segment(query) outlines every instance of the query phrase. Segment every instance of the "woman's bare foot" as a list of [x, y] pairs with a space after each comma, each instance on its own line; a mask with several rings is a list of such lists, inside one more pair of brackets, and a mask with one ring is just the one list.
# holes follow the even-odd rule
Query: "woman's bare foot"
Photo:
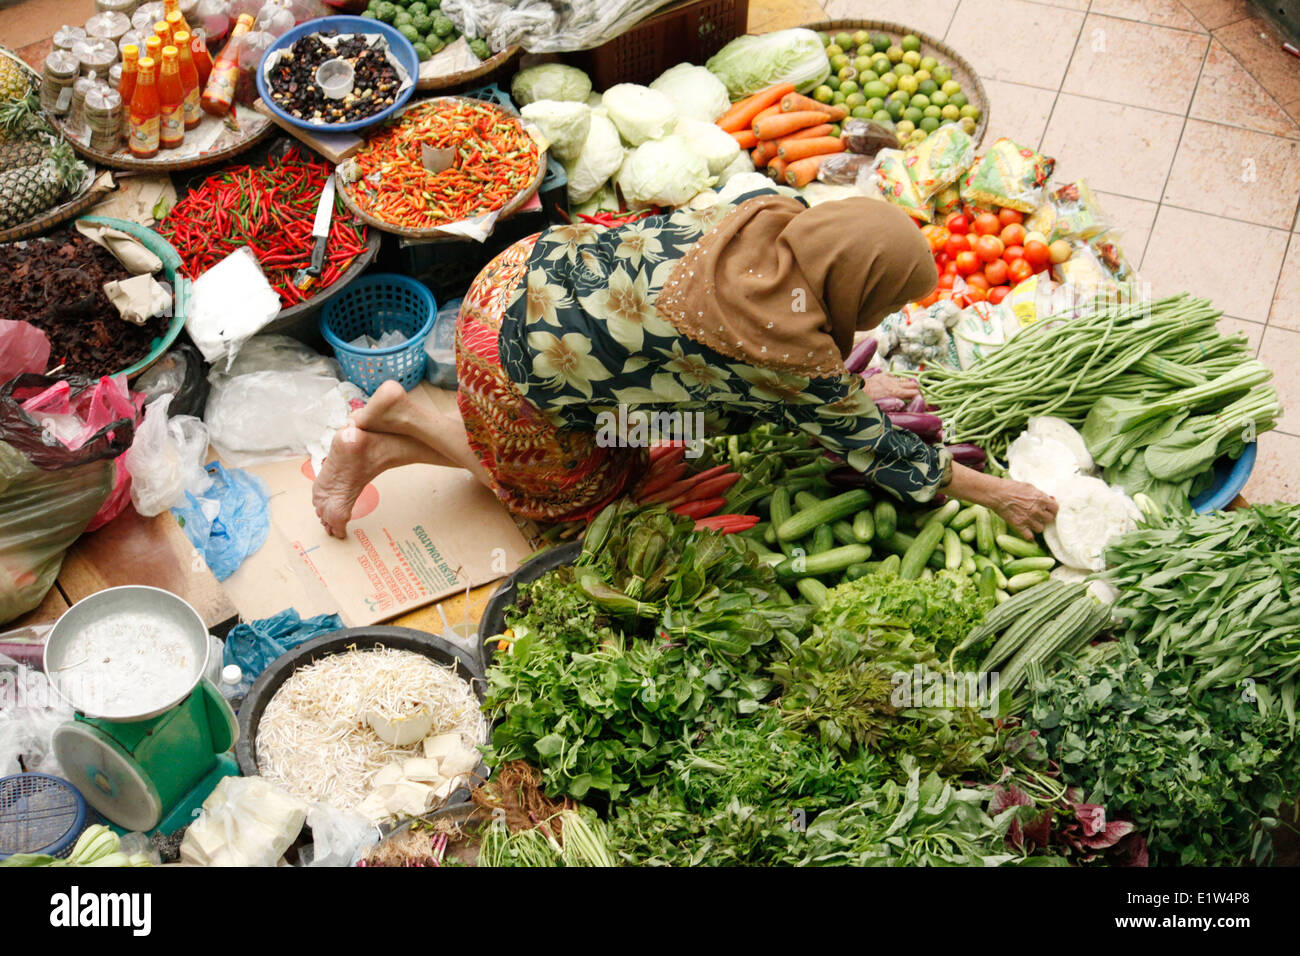
[[335, 434], [328, 454], [313, 484], [312, 494], [315, 510], [328, 533], [339, 538], [346, 538], [346, 527], [357, 499], [365, 487], [383, 468], [369, 453], [375, 437], [353, 424], [348, 424]]
[[397, 381], [389, 380], [379, 386], [364, 407], [352, 413], [351, 419], [354, 424], [365, 431], [398, 434], [407, 434], [414, 419], [415, 411], [405, 389]]

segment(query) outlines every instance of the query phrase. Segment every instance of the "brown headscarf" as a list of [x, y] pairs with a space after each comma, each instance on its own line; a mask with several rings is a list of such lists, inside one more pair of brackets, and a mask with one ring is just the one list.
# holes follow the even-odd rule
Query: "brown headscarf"
[[656, 301], [657, 310], [684, 335], [722, 354], [748, 364], [817, 377], [841, 375], [856, 332], [874, 327], [888, 314], [929, 293], [936, 285], [937, 273], [928, 244], [909, 215], [886, 201], [861, 197], [825, 202], [809, 209], [788, 196], [764, 196], [744, 201], [701, 239], [677, 265]]

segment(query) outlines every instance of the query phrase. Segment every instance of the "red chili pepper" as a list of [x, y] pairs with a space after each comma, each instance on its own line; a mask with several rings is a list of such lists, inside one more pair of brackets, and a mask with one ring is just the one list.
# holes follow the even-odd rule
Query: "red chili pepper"
[[694, 531], [713, 530], [723, 534], [737, 533], [751, 529], [759, 523], [759, 517], [752, 515], [716, 515], [696, 520]]
[[726, 502], [725, 498], [718, 497], [694, 501], [690, 501], [671, 509], [675, 513], [688, 518], [698, 519], [710, 516], [725, 506]]

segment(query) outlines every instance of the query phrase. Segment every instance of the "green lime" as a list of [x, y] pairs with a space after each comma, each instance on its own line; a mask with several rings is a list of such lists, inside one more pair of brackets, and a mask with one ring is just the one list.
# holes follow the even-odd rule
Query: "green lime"
[[882, 109], [875, 112], [871, 117], [874, 121], [882, 123], [891, 122], [892, 118], [891, 114], [886, 110]]
[[905, 136], [910, 134], [915, 129], [915, 125], [912, 121], [904, 119], [900, 121], [896, 124], [896, 132], [901, 136]]
[[839, 89], [841, 82], [838, 77], [833, 74], [825, 80], [825, 85], [833, 91], [837, 91]]
[[940, 107], [946, 106], [948, 103], [948, 96], [941, 91], [936, 91], [928, 95], [932, 105]]
[[868, 43], [857, 47], [855, 52], [857, 56], [865, 57], [869, 59], [874, 58], [876, 52], [872, 46]]
[[833, 98], [834, 90], [829, 86], [823, 84], [816, 89], [813, 94], [813, 98], [820, 103], [829, 104]]
[[851, 66], [845, 66], [836, 73], [842, 82], [856, 80], [857, 76], [857, 71]]
[[871, 82], [879, 81], [880, 77], [878, 73], [872, 69], [868, 68], [866, 69], [859, 69], [858, 81], [863, 84]]
[[862, 86], [862, 91], [869, 97], [876, 97], [883, 98], [889, 95], [890, 91], [888, 86], [884, 83], [878, 80], [867, 82]]
[[868, 105], [852, 108], [850, 115], [854, 118], [867, 120], [871, 119], [875, 111]]
[[915, 71], [913, 75], [917, 78], [918, 83], [932, 79], [931, 74], [926, 70], [922, 68]]
[[932, 74], [936, 80], [941, 83], [946, 83], [952, 79], [952, 72], [950, 67], [941, 64], [931, 70]]
[[969, 101], [966, 95], [962, 91], [954, 94], [949, 94], [949, 102], [961, 108], [968, 105]]
[[960, 84], [952, 80], [942, 82], [941, 91], [950, 97], [955, 94], [961, 92], [961, 88]]
[[890, 46], [886, 51], [886, 55], [892, 63], [897, 63], [903, 60], [904, 52], [900, 46]]
[[900, 44], [903, 51], [919, 51], [921, 48], [921, 41], [916, 35], [908, 34], [903, 37]]
[[923, 113], [925, 117], [933, 118], [937, 119], [941, 118], [941, 107], [931, 104], [930, 106], [923, 108]]
[[907, 93], [900, 90], [899, 91], [895, 91], [887, 98], [889, 102], [899, 102], [904, 109], [908, 104], [910, 97]]
[[960, 119], [960, 109], [950, 103], [942, 107], [941, 112], [941, 116], [944, 120], [953, 121]]
[[905, 104], [899, 100], [891, 99], [886, 106], [886, 111], [895, 122], [904, 116]]
[[973, 135], [977, 125], [975, 120], [970, 117], [962, 117], [959, 122], [962, 129], [969, 135]]
[[912, 96], [908, 104], [912, 107], [923, 109], [931, 104], [929, 98], [923, 94], [918, 93]]
[[911, 65], [914, 69], [919, 67], [921, 61], [921, 57], [919, 53], [915, 51], [908, 51], [903, 54], [902, 61]]
[[836, 44], [832, 43], [826, 47], [826, 54], [828, 58], [832, 58], [838, 55], [842, 55], [846, 52], [844, 49]]
[[854, 46], [852, 36], [846, 32], [841, 32], [834, 37], [834, 43], [844, 49]]
[[891, 44], [890, 37], [882, 33], [876, 33], [871, 38], [871, 43], [875, 50], [882, 52], [888, 49]]
[[881, 76], [879, 81], [883, 83], [892, 91], [896, 89], [899, 81], [897, 75], [892, 72], [887, 72]]
[[872, 57], [872, 67], [878, 74], [882, 75], [891, 70], [893, 64], [884, 54], [878, 54]]
[[829, 34], [824, 31], [817, 31], [817, 36], [824, 46], [828, 46], [832, 42]]
[[841, 81], [839, 91], [846, 95], [859, 92], [859, 86], [857, 82], [849, 77]]
[[867, 100], [865, 106], [873, 113], [877, 110], [885, 107], [885, 100], [880, 97], [873, 97]]
[[917, 128], [909, 137], [909, 145], [915, 145], [924, 141], [928, 135], [928, 131], [922, 128]]
[[832, 99], [832, 104], [837, 105], [844, 105], [846, 98], [846, 94], [838, 90], [834, 92]]
[[846, 95], [845, 106], [851, 110], [865, 105], [867, 101], [866, 96], [861, 92], [857, 92]]
[[898, 77], [906, 76], [910, 76], [914, 74], [914, 70], [911, 65], [904, 63], [898, 63], [893, 65], [892, 70]]
[[898, 81], [898, 89], [903, 91], [911, 95], [917, 93], [919, 85], [914, 76], [901, 76]]
[[833, 71], [838, 72], [850, 65], [851, 61], [847, 54], [839, 53], [829, 58], [831, 67]]
[[974, 120], [978, 120], [980, 116], [980, 109], [970, 104], [959, 107], [962, 117], [968, 117]]
[[921, 67], [926, 70], [933, 72], [939, 65], [939, 61], [935, 58], [931, 56], [924, 56], [921, 61]]
[[935, 93], [939, 88], [937, 83], [931, 79], [923, 79], [918, 84], [918, 92], [929, 96]]
[[870, 34], [864, 30], [858, 30], [853, 33], [851, 37], [852, 42], [855, 47], [860, 47], [870, 43]]
[[859, 56], [851, 61], [851, 64], [860, 75], [869, 72], [875, 72], [871, 70], [871, 60], [867, 57]]
[[903, 117], [915, 124], [919, 124], [921, 120], [925, 118], [922, 109], [915, 107], [909, 107], [903, 111]]

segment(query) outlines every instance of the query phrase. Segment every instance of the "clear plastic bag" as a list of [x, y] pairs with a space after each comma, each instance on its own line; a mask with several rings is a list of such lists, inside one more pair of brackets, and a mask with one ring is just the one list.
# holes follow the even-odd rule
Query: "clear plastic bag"
[[269, 284], [256, 258], [247, 247], [240, 247], [195, 280], [190, 298], [190, 310], [186, 320], [186, 330], [206, 361], [214, 363], [221, 359], [229, 366], [243, 344], [280, 313], [280, 297]]
[[181, 846], [181, 861], [202, 866], [275, 866], [297, 838], [307, 817], [308, 804], [261, 777], [224, 777], [203, 804], [202, 812], [188, 829]]
[[52, 738], [55, 728], [73, 718], [73, 708], [61, 700], [53, 690], [48, 679], [41, 671], [24, 665], [0, 654], [0, 778], [24, 772], [40, 772], [59, 775], [60, 769], [52, 751]]
[[462, 300], [458, 298], [445, 304], [439, 309], [433, 329], [424, 344], [424, 350], [428, 358], [426, 369], [426, 380], [436, 387], [455, 391], [458, 381], [456, 368], [455, 337], [459, 311]]
[[669, 4], [673, 0], [574, 0], [561, 4], [546, 0], [444, 0], [440, 9], [465, 36], [485, 38], [491, 50], [498, 51], [517, 44], [532, 53], [562, 53], [592, 48], [618, 36], [655, 11]]
[[269, 532], [268, 494], [265, 484], [259, 477], [240, 470], [229, 471], [215, 461], [205, 469], [213, 482], [200, 497], [186, 491], [185, 503], [173, 509], [173, 514], [191, 542], [203, 557], [214, 576], [220, 581], [234, 573], [247, 556], [253, 554], [264, 544]]
[[344, 812], [322, 803], [313, 803], [305, 822], [311, 831], [313, 843], [300, 854], [307, 867], [351, 867], [379, 840], [380, 830], [365, 817], [355, 812]]
[[208, 430], [200, 419], [190, 416], [167, 417], [172, 398], [169, 393], [156, 400], [147, 407], [144, 420], [137, 430], [133, 444], [124, 457], [126, 467], [131, 476], [131, 501], [140, 515], [152, 517], [182, 502], [187, 491], [197, 496], [202, 494], [212, 482], [204, 468], [208, 446]]

